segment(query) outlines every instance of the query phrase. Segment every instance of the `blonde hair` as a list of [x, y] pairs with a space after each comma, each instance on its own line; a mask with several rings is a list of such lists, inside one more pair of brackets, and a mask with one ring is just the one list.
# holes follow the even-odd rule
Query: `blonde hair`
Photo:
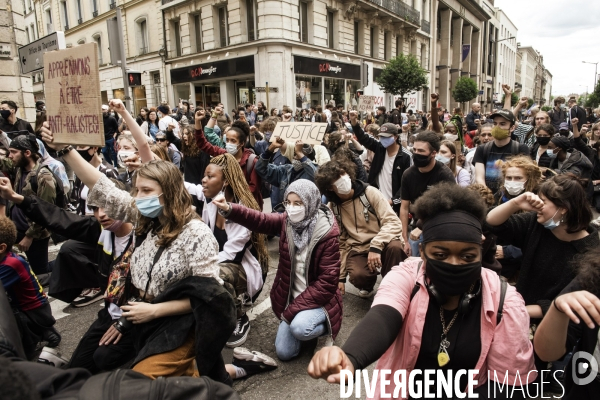
[[540, 167], [528, 156], [519, 155], [519, 156], [512, 157], [505, 161], [501, 161], [500, 167], [501, 169], [503, 180], [503, 182], [508, 168], [518, 168], [523, 170], [527, 180], [525, 184], [525, 191], [536, 193], [542, 178], [542, 173]]
[[123, 131], [123, 133], [118, 137], [117, 141], [120, 147], [120, 143], [122, 140], [126, 140], [130, 141], [137, 151], [139, 149], [137, 143], [132, 134], [128, 131]]
[[[261, 211], [260, 207], [250, 191], [249, 186], [242, 170], [236, 158], [230, 154], [222, 154], [211, 159], [209, 164], [217, 165], [223, 173], [223, 179], [227, 182], [233, 193], [235, 201], [251, 209]], [[269, 257], [266, 244], [265, 235], [252, 232], [251, 238], [252, 243], [257, 253], [257, 257], [262, 269], [263, 273], [267, 273]]]
[[[152, 160], [142, 165], [134, 174], [132, 184], [133, 188], [131, 193], [134, 198], [137, 194], [136, 181], [140, 177], [154, 181], [158, 183], [162, 189], [164, 206], [162, 211], [161, 226], [156, 233], [158, 237], [157, 244], [160, 246], [168, 246], [176, 239], [183, 229], [185, 225], [193, 219], [200, 219], [196, 212], [192, 208], [192, 198], [187, 190], [183, 189], [184, 185], [183, 178], [179, 170], [173, 163], [161, 160]], [[140, 235], [147, 234], [153, 226], [153, 220], [140, 214], [138, 220], [138, 225], [136, 229], [136, 235]]]
[[151, 144], [150, 146], [150, 150], [157, 156], [162, 160], [165, 161], [170, 162], [171, 160], [166, 149], [162, 146], [157, 144]]

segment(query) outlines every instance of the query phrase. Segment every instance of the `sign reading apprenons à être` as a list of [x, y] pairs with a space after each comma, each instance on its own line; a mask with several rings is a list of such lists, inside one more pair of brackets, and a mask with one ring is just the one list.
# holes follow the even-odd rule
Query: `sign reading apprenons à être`
[[101, 112], [101, 97], [96, 43], [89, 43], [68, 49], [49, 52], [44, 55], [44, 66], [47, 120], [54, 135], [54, 142], [62, 144], [82, 145], [89, 146], [105, 146], [103, 120]]

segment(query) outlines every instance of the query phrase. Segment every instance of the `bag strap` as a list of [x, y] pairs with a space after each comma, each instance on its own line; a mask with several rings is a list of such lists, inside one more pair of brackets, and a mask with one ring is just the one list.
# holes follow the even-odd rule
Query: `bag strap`
[[254, 166], [254, 162], [257, 156], [255, 155], [257, 154], [250, 154], [247, 160], [246, 167], [246, 179], [249, 180], [251, 175], [252, 170]]
[[497, 326], [501, 322], [503, 313], [503, 306], [507, 289], [507, 282], [503, 279], [499, 277], [499, 278], [501, 282], [501, 290], [499, 303], [497, 315]]
[[513, 140], [511, 140], [511, 154], [515, 155], [518, 154], [519, 150], [519, 144], [517, 141]]
[[164, 251], [165, 250], [165, 246], [160, 246], [156, 253], [152, 263], [147, 273], [148, 277], [148, 280], [146, 284], [142, 301], [145, 301], [150, 282], [151, 282], [151, 274], [154, 267], [157, 262]]
[[418, 279], [418, 275], [423, 262], [424, 261], [420, 261], [417, 270], [417, 275], [415, 279], [415, 285], [413, 288], [412, 292], [411, 293], [410, 300], [411, 302], [413, 298], [419, 290], [420, 289], [420, 285], [417, 281]]
[[371, 204], [366, 194], [366, 189], [359, 197], [359, 199], [363, 206], [363, 212], [365, 220], [368, 224], [369, 220], [369, 212], [373, 214], [377, 219], [379, 225], [381, 225], [379, 218], [374, 208]]
[[487, 161], [491, 153], [493, 143], [495, 143], [492, 141], [485, 144], [483, 150], [483, 155], [486, 162], [487, 164]]

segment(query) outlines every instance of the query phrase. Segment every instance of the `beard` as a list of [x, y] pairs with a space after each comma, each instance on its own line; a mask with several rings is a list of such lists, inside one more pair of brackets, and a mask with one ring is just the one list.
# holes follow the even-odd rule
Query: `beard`
[[29, 164], [27, 159], [22, 154], [15, 159], [17, 160], [13, 160], [15, 167], [21, 168], [25, 168]]

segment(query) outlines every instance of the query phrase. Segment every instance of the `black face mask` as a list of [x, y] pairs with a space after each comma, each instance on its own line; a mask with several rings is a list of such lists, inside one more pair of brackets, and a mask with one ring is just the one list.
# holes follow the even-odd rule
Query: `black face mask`
[[549, 144], [551, 138], [549, 137], [537, 137], [537, 141], [539, 144], [544, 146]]
[[442, 294], [448, 296], [460, 295], [467, 292], [472, 284], [481, 277], [482, 263], [479, 261], [467, 264], [455, 265], [438, 260], [434, 260], [426, 257], [426, 273], [435, 289]]
[[0, 114], [4, 120], [8, 120], [11, 114], [10, 110], [0, 110]]
[[91, 156], [89, 153], [89, 149], [87, 150], [77, 150], [77, 151], [85, 161], [89, 163], [92, 159], [94, 155], [92, 154]]
[[567, 137], [569, 136], [569, 132], [567, 129], [566, 131], [564, 130], [560, 131], [559, 130], [559, 134], [562, 136]]
[[418, 154], [414, 153], [416, 154], [413, 154], [413, 161], [414, 165], [418, 168], [423, 168], [427, 166], [430, 162], [431, 158], [430, 159], [431, 155], [426, 155]]

